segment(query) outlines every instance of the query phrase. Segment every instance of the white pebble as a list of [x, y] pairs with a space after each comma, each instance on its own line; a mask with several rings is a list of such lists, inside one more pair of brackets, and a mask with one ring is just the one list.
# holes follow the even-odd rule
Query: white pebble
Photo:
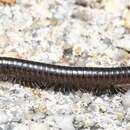
[[48, 130], [48, 129], [45, 124], [39, 123], [34, 123], [30, 125], [30, 129], [28, 130]]
[[95, 101], [96, 104], [103, 104], [103, 99], [99, 97], [97, 97]]
[[19, 124], [21, 125], [16, 126], [13, 130], [29, 130], [29, 127], [25, 125]]
[[7, 123], [9, 119], [9, 118], [6, 112], [4, 111], [0, 111], [0, 124]]
[[123, 105], [127, 108], [130, 107], [130, 90], [128, 90], [123, 97], [122, 100]]
[[128, 51], [130, 51], [130, 44], [129, 43], [130, 39], [130, 35], [128, 34], [129, 35], [124, 35], [124, 38], [119, 41], [117, 41], [115, 45], [120, 48], [122, 48]]
[[69, 116], [58, 116], [56, 117], [56, 121], [58, 125], [59, 128], [63, 130], [75, 130], [75, 129], [72, 122], [73, 122], [73, 117], [68, 115]]

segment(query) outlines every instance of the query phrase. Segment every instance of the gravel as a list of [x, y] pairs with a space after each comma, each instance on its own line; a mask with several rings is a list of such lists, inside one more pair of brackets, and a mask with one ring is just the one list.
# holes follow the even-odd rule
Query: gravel
[[[130, 27], [129, 14], [130, 14], [129, 5], [129, 0], [53, 0], [50, 1], [46, 0], [33, 0], [29, 1], [23, 0], [18, 0], [15, 6], [2, 5], [0, 7], [0, 56], [12, 57], [55, 64], [71, 66], [91, 66], [93, 67], [98, 66], [102, 67], [121, 66], [130, 66], [130, 44], [129, 46], [130, 39], [130, 35], [129, 31]], [[80, 91], [66, 95], [64, 95], [60, 92], [55, 93], [52, 89], [48, 91], [39, 89], [34, 89], [27, 87], [20, 86], [19, 84], [12, 84], [8, 82], [0, 82], [0, 130], [52, 130], [126, 130], [130, 130], [130, 90], [125, 94], [120, 94], [109, 96], [107, 94], [96, 97], [90, 93], [81, 93]]]

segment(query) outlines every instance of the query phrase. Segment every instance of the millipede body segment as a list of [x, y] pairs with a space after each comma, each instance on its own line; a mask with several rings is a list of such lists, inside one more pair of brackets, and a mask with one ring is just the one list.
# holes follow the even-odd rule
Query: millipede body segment
[[64, 92], [76, 90], [87, 91], [91, 91], [96, 94], [100, 94], [108, 92], [109, 93], [125, 92], [130, 86], [130, 67], [117, 67], [111, 68], [91, 67], [72, 67], [66, 66], [54, 65], [43, 63], [14, 58], [0, 57], [0, 80], [6, 81], [10, 81], [24, 85], [24, 86], [37, 87], [48, 89], [53, 87], [55, 91], [60, 91]]

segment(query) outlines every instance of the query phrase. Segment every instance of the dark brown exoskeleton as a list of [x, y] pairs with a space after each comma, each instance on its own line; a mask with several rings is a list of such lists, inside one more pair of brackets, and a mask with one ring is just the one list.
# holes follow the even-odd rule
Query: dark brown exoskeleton
[[47, 89], [52, 87], [57, 91], [59, 90], [63, 92], [74, 90], [89, 91], [95, 93], [95, 94], [110, 93], [125, 92], [130, 86], [130, 67], [116, 67], [110, 68], [90, 67], [72, 67], [66, 66], [54, 65], [43, 63], [18, 59], [14, 58], [0, 57], [0, 79], [5, 81], [6, 80], [13, 81], [13, 82], [21, 84], [25, 86], [38, 87], [43, 88], [47, 88]]

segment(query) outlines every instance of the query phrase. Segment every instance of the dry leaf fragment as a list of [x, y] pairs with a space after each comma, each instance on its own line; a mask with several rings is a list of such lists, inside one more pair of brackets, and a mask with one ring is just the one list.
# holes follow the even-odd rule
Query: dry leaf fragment
[[16, 0], [0, 0], [0, 3], [6, 4], [13, 5], [16, 3]]

